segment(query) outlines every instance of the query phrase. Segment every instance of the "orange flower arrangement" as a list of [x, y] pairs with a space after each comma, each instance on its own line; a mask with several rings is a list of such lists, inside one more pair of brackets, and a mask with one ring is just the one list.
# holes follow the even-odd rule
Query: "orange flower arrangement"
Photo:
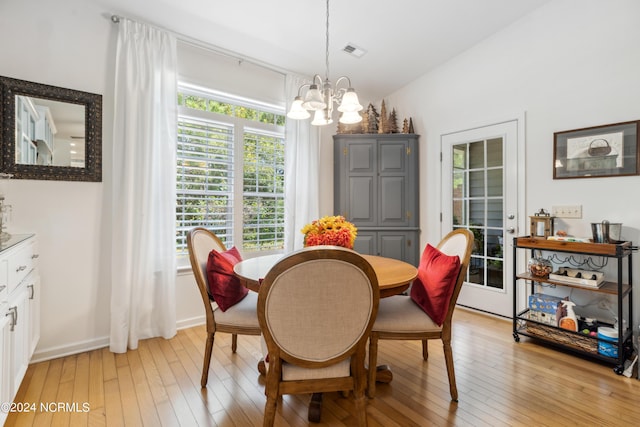
[[352, 249], [357, 235], [357, 229], [352, 223], [348, 221], [342, 216], [325, 216], [304, 226], [301, 231], [304, 235], [304, 246], [330, 245], [341, 246], [347, 248]]

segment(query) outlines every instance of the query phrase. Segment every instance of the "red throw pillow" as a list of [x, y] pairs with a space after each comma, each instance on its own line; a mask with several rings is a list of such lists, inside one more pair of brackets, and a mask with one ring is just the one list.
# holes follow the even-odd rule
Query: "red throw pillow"
[[436, 324], [441, 325], [445, 319], [449, 304], [460, 269], [460, 260], [457, 255], [453, 256], [446, 255], [436, 248], [428, 244], [422, 255], [418, 270], [418, 275], [412, 284], [410, 295], [413, 301], [421, 307], [431, 318]]
[[235, 246], [228, 250], [223, 252], [216, 251], [215, 249], [210, 252], [207, 267], [207, 276], [210, 295], [222, 311], [226, 311], [230, 307], [242, 300], [247, 294], [250, 291], [240, 283], [233, 270], [234, 265], [243, 259]]

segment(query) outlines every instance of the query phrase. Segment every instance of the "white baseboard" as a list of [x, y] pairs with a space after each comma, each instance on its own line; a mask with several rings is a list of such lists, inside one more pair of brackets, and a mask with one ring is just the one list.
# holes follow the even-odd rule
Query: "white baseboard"
[[103, 337], [81, 342], [73, 343], [61, 346], [51, 347], [44, 349], [37, 348], [32, 357], [29, 363], [35, 363], [62, 357], [106, 347], [109, 345], [109, 336]]
[[199, 316], [188, 319], [179, 320], [176, 325], [178, 330], [184, 329], [192, 327], [201, 325], [206, 323], [206, 317], [204, 316]]
[[[36, 348], [30, 363], [36, 363], [80, 353], [94, 350], [110, 346], [109, 345], [109, 336], [98, 338], [81, 342], [71, 343], [66, 345], [51, 347], [44, 349]], [[179, 330], [201, 325], [206, 322], [205, 316], [199, 316], [191, 318], [179, 320], [176, 325], [177, 329]]]

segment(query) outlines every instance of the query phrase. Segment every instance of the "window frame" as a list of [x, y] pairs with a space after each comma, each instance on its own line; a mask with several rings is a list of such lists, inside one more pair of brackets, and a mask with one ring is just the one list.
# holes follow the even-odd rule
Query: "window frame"
[[[246, 258], [250, 258], [254, 256], [271, 254], [283, 252], [283, 248], [264, 250], [244, 250], [243, 221], [244, 193], [243, 189], [244, 177], [244, 133], [255, 133], [271, 137], [282, 138], [283, 144], [285, 139], [285, 125], [281, 125], [265, 123], [259, 121], [238, 117], [235, 113], [231, 115], [191, 108], [180, 104], [178, 99], [176, 99], [178, 123], [183, 117], [232, 127], [233, 149], [233, 161], [232, 220], [233, 224], [231, 240], [223, 242], [229, 247], [234, 246], [238, 247]], [[286, 111], [283, 107], [239, 97], [224, 93], [179, 82], [178, 87], [178, 94], [195, 96], [230, 104], [236, 107], [242, 107], [273, 114], [275, 119], [285, 117]], [[187, 251], [181, 252], [178, 246], [176, 246], [179, 268], [187, 268], [189, 263]], [[176, 179], [181, 182], [179, 175]], [[176, 213], [176, 221], [178, 221], [177, 212]], [[284, 187], [282, 195], [284, 199]]]

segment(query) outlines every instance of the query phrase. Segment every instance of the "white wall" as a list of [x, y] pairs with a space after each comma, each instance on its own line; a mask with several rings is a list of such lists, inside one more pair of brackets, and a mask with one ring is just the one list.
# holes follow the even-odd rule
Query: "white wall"
[[[8, 184], [7, 201], [14, 208], [10, 232], [33, 232], [38, 235], [42, 284], [41, 340], [36, 351], [36, 358], [58, 353], [105, 345], [108, 332], [110, 293], [110, 283], [105, 273], [109, 260], [105, 255], [104, 237], [108, 232], [103, 222], [103, 213], [109, 208], [105, 201], [105, 184], [99, 183], [24, 180], [11, 180]], [[5, 0], [0, 3], [0, 74], [9, 77], [95, 93], [103, 94], [103, 151], [107, 160], [104, 164], [103, 179], [108, 181], [110, 174], [109, 154], [111, 130], [108, 125], [111, 121], [112, 53], [114, 40], [111, 34], [111, 24], [95, 6], [79, 0], [67, 0], [63, 3], [32, 0]]]
[[[439, 240], [441, 233], [438, 215], [440, 211], [440, 136], [445, 133], [489, 123], [496, 119], [526, 114], [526, 212], [519, 212], [527, 218], [540, 208], [550, 209], [554, 205], [583, 205], [583, 219], [561, 220], [559, 226], [578, 236], [591, 236], [589, 224], [605, 219], [623, 223], [623, 237], [637, 243], [640, 239], [640, 199], [636, 196], [640, 176], [579, 179], [553, 180], [553, 132], [640, 119], [640, 27], [638, 23], [640, 3], [635, 0], [554, 0], [523, 19], [386, 98], [386, 103], [396, 108], [399, 117], [413, 117], [416, 132], [421, 134], [421, 207], [422, 245]], [[640, 263], [635, 255], [634, 275], [637, 286], [640, 275]], [[521, 236], [529, 233], [526, 229], [518, 231]], [[634, 301], [640, 300], [637, 290]]]

